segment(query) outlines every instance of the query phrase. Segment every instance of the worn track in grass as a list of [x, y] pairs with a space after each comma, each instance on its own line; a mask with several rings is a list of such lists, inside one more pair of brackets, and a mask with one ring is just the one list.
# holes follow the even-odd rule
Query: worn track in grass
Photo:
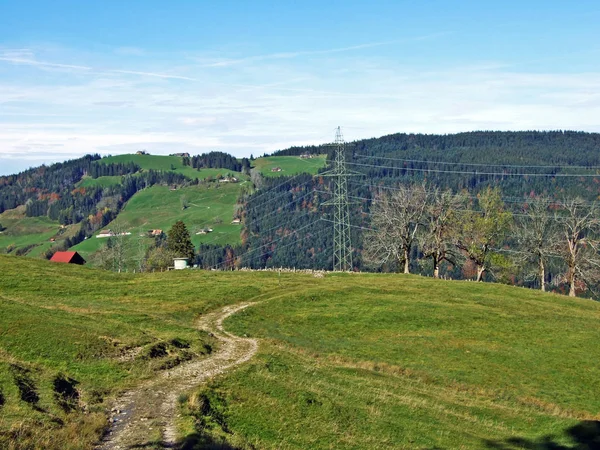
[[205, 381], [251, 359], [258, 349], [258, 342], [254, 339], [238, 337], [224, 331], [222, 323], [227, 317], [251, 305], [250, 302], [226, 307], [218, 311], [203, 316], [197, 323], [198, 327], [214, 334], [220, 344], [218, 350], [205, 359], [188, 363], [162, 373], [156, 378], [119, 397], [113, 406], [110, 421], [110, 429], [96, 449], [101, 450], [152, 447], [157, 435], [161, 436], [160, 445], [164, 448], [175, 448], [177, 438], [175, 425], [177, 401], [179, 396]]

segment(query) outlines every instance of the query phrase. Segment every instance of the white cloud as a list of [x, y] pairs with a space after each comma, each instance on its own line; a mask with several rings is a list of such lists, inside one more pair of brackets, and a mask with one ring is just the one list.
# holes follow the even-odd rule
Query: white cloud
[[[527, 129], [575, 129], [600, 132], [600, 73], [553, 73], [516, 71], [512, 65], [501, 62], [484, 61], [466, 66], [419, 69], [402, 65], [394, 60], [358, 55], [343, 49], [331, 49], [329, 55], [315, 64], [308, 63], [298, 51], [294, 57], [268, 58], [230, 67], [218, 72], [202, 67], [203, 63], [182, 63], [177, 59], [160, 62], [141, 54], [136, 66], [115, 69], [99, 64], [68, 64], [48, 62], [27, 49], [3, 50], [1, 61], [7, 62], [0, 77], [0, 173], [6, 173], [7, 159], [39, 161], [45, 155], [56, 160], [92, 152], [105, 154], [128, 152], [145, 148], [152, 152], [172, 153], [178, 149], [195, 152], [214, 150], [228, 151], [240, 156], [254, 155], [294, 145], [325, 143], [333, 139], [335, 126], [341, 125], [348, 140], [400, 132], [446, 133], [482, 129], [522, 130]], [[44, 72], [44, 78], [9, 76], [14, 67], [30, 70], [56, 68], [59, 72]], [[77, 55], [66, 54], [60, 61], [77, 61]], [[36, 62], [15, 63], [7, 59]]]

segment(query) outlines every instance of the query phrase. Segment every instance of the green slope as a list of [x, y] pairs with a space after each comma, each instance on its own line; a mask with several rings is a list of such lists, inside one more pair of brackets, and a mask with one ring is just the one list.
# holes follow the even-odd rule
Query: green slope
[[[600, 414], [600, 398], [589, 393], [600, 391], [600, 352], [597, 343], [600, 338], [600, 303], [540, 293], [519, 288], [466, 282], [446, 282], [412, 276], [358, 275], [327, 277], [299, 294], [282, 288], [282, 295], [230, 319], [226, 326], [236, 333], [264, 339], [258, 358], [245, 368], [201, 391], [191, 401], [203, 398], [217, 399], [219, 412], [227, 418], [227, 434], [216, 423], [208, 434], [217, 441], [224, 436], [239, 447], [274, 448], [437, 448], [452, 449], [509, 448], [510, 439], [523, 438], [532, 445], [514, 448], [559, 448], [535, 446], [551, 434], [551, 441], [567, 443], [568, 430], [587, 420], [597, 420]], [[198, 407], [185, 407], [190, 417], [200, 417]], [[196, 428], [194, 439], [208, 440], [206, 432]], [[194, 427], [190, 421], [184, 428], [189, 434]]]
[[[271, 177], [295, 175], [301, 173], [315, 174], [326, 165], [326, 155], [319, 155], [309, 159], [303, 159], [298, 156], [271, 156], [258, 158], [253, 161], [253, 165], [265, 176]], [[272, 169], [278, 167], [282, 169], [280, 172], [272, 172]]]
[[[139, 237], [151, 229], [161, 229], [166, 233], [176, 221], [182, 220], [189, 229], [195, 247], [202, 243], [235, 244], [240, 242], [241, 225], [231, 224], [237, 199], [243, 183], [212, 183], [208, 185], [192, 186], [174, 190], [164, 186], [153, 186], [137, 193], [130, 199], [116, 219], [104, 228], [119, 229], [133, 234], [124, 238], [130, 245], [130, 257], [139, 252], [140, 245], [146, 246], [152, 243], [151, 239]], [[106, 244], [106, 239], [93, 237], [71, 248], [78, 251], [93, 263], [93, 254]], [[214, 231], [203, 236], [195, 234], [204, 228], [210, 228]], [[182, 209], [182, 197], [188, 204], [187, 209]]]
[[228, 169], [216, 168], [197, 169], [183, 165], [181, 157], [172, 156], [154, 155], [125, 154], [103, 158], [97, 163], [127, 163], [132, 162], [136, 164], [144, 170], [154, 170], [171, 171], [179, 173], [192, 179], [198, 178], [203, 179], [210, 177], [215, 177], [219, 175], [225, 176], [229, 173], [241, 176], [238, 172], [232, 171]]
[[121, 184], [122, 176], [104, 176], [96, 178], [92, 178], [88, 176], [84, 176], [78, 184], [77, 182], [77, 187], [101, 187], [106, 188], [104, 187], [109, 187]]
[[[251, 298], [277, 286], [277, 278], [268, 274], [261, 276], [189, 271], [139, 275], [118, 274], [89, 268], [0, 255], [0, 448], [88, 449], [98, 438], [106, 422], [105, 414], [106, 398], [151, 376], [165, 367], [193, 357], [202, 358], [216, 342], [193, 326], [198, 315], [225, 304]], [[59, 373], [73, 380], [87, 411], [65, 412], [59, 407], [53, 385]], [[166, 345], [167, 355], [152, 358], [152, 348], [160, 344]], [[26, 392], [34, 392], [40, 401], [32, 401], [33, 395], [26, 396], [31, 402], [22, 401], [18, 381]], [[188, 349], [172, 342], [187, 343]]]
[[[20, 445], [36, 443], [45, 448], [84, 448], [100, 431], [104, 418], [101, 400], [155, 373], [168, 360], [184, 357], [186, 353], [170, 344], [175, 338], [189, 342], [192, 350], [201, 354], [211, 337], [193, 330], [193, 317], [224, 304], [254, 299], [262, 302], [226, 321], [227, 329], [261, 338], [259, 354], [242, 368], [222, 377], [183, 400], [181, 426], [191, 447], [227, 439], [226, 448], [419, 448], [470, 449], [493, 448], [589, 448], [569, 446], [565, 431], [600, 416], [600, 390], [599, 303], [498, 285], [438, 281], [414, 276], [368, 274], [313, 276], [287, 273], [182, 271], [159, 274], [119, 274], [22, 258], [0, 256], [0, 389], [5, 400], [0, 407], [0, 446], [6, 447], [13, 437], [7, 430], [17, 425], [33, 434], [22, 433]], [[75, 380], [89, 413], [63, 413], [57, 406], [51, 384], [59, 372]], [[24, 369], [39, 397], [37, 410], [21, 400], [14, 378]], [[145, 356], [156, 343], [168, 345], [168, 355], [155, 359]], [[139, 348], [139, 356], [127, 359], [120, 356]]]

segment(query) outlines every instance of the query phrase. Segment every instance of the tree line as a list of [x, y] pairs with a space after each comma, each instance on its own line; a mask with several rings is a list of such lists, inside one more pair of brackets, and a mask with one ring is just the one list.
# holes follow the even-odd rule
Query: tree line
[[474, 197], [465, 192], [457, 193], [421, 184], [399, 186], [393, 190], [382, 190], [375, 195], [370, 213], [370, 226], [364, 237], [364, 258], [368, 265], [377, 270], [393, 268], [408, 274], [418, 262], [428, 261], [433, 277], [440, 277], [442, 266], [463, 268], [465, 278], [469, 276], [469, 267], [473, 268], [475, 281], [482, 281], [486, 275], [506, 282], [533, 281], [543, 290], [550, 284], [556, 287], [567, 286], [570, 297], [579, 292], [593, 291], [600, 281], [600, 258], [597, 253], [600, 242], [600, 220], [598, 204], [578, 198], [556, 201], [546, 197], [535, 196], [526, 200], [518, 211], [510, 211], [504, 202], [500, 188], [487, 188]]
[[197, 169], [208, 168], [220, 168], [227, 169], [238, 172], [249, 172], [250, 168], [250, 160], [247, 158], [243, 158], [239, 161], [236, 157], [224, 152], [213, 151], [211, 152], [190, 157], [182, 157], [183, 164]]

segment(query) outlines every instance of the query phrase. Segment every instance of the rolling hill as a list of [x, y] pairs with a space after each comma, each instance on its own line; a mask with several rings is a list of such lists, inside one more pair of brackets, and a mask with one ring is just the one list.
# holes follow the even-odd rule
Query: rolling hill
[[[230, 318], [224, 326], [235, 333], [260, 338], [259, 354], [241, 368], [181, 397], [180, 436], [193, 449], [209, 443], [236, 448], [446, 448], [575, 448], [571, 439], [599, 439], [595, 422], [600, 419], [599, 384], [600, 359], [599, 340], [600, 303], [500, 285], [441, 281], [415, 276], [375, 274], [327, 274], [323, 279], [300, 273], [184, 271], [152, 274], [118, 274], [24, 258], [0, 256], [0, 330], [0, 404], [0, 445], [4, 447], [85, 448], [96, 439], [106, 423], [105, 409], [113, 395], [188, 359], [204, 358], [215, 341], [192, 327], [194, 319], [225, 304], [256, 300], [258, 304]], [[78, 401], [67, 413], [58, 391], [64, 380], [76, 389]], [[556, 447], [533, 447], [547, 442]]]
[[[119, 214], [104, 224], [102, 228], [116, 227], [132, 234], [130, 239], [129, 259], [135, 259], [141, 248], [149, 245], [150, 241], [138, 238], [149, 229], [162, 229], [166, 232], [177, 220], [183, 220], [190, 229], [194, 245], [206, 244], [221, 245], [230, 244], [234, 245], [240, 242], [240, 224], [231, 224], [235, 211], [235, 206], [242, 191], [252, 191], [248, 176], [227, 168], [204, 167], [197, 169], [183, 163], [183, 157], [140, 154], [127, 154], [92, 160], [91, 165], [102, 165], [105, 173], [110, 173], [109, 167], [116, 167], [112, 171], [135, 169], [126, 175], [102, 175], [94, 178], [85, 172], [72, 186], [72, 191], [99, 197], [95, 211], [108, 207]], [[56, 248], [64, 244], [66, 238], [73, 238], [81, 228], [77, 223], [64, 224], [43, 214], [31, 217], [24, 204], [0, 213], [0, 224], [7, 229], [0, 233], [0, 248], [5, 252], [36, 257], [41, 257], [52, 248]], [[305, 172], [313, 174], [325, 165], [324, 155], [307, 160], [295, 156], [256, 158], [253, 165], [266, 177], [287, 176]], [[117, 202], [126, 176], [135, 178], [149, 171], [178, 175], [190, 181], [187, 185], [159, 183], [139, 190], [119, 209]], [[101, 230], [97, 229], [87, 239], [71, 247], [95, 265], [96, 261], [95, 254], [107, 241], [93, 238]], [[220, 183], [216, 181], [224, 177], [236, 177], [239, 183]], [[272, 172], [271, 167], [281, 166], [282, 172]], [[212, 229], [209, 234], [196, 234], [203, 229]], [[181, 203], [185, 201], [187, 206], [184, 210]], [[41, 205], [44, 212], [48, 205]], [[191, 181], [198, 179], [198, 185]], [[56, 192], [58, 197], [64, 194]]]

